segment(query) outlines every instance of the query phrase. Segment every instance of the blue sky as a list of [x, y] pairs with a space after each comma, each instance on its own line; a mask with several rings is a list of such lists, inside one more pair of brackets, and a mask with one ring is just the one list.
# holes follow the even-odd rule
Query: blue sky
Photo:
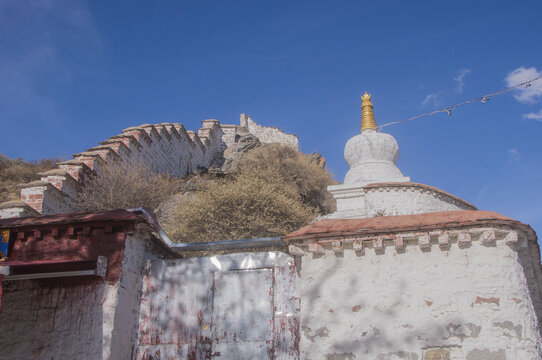
[[[302, 152], [320, 152], [339, 182], [349, 170], [342, 154], [346, 141], [360, 130], [360, 96], [365, 90], [372, 94], [377, 124], [398, 120], [488, 93], [542, 72], [541, 2], [467, 1], [369, 1], [108, 1], [0, 0], [0, 118], [2, 131], [1, 154], [28, 159], [62, 156], [67, 158], [129, 127], [143, 123], [182, 122], [186, 128], [196, 130], [204, 118], [215, 118], [224, 123], [237, 123], [242, 111], [262, 125], [275, 126], [299, 136]], [[413, 180], [441, 188], [477, 205], [480, 209], [496, 211], [530, 224], [542, 233], [542, 80], [527, 88], [495, 98], [484, 104], [476, 103], [456, 109], [451, 116], [440, 114], [384, 129], [397, 138], [401, 151], [398, 167]]]

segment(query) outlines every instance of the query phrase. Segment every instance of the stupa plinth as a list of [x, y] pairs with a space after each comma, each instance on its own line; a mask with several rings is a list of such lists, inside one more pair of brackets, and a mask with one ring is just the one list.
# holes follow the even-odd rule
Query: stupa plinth
[[399, 215], [418, 214], [428, 212], [470, 209], [476, 208], [472, 205], [439, 189], [429, 186], [410, 182], [410, 177], [404, 176], [396, 164], [399, 154], [399, 145], [393, 136], [377, 131], [371, 96], [366, 93], [362, 96], [361, 117], [361, 133], [351, 138], [345, 146], [344, 155], [350, 168], [344, 179], [344, 183], [340, 185], [329, 186], [328, 190], [335, 197], [338, 211], [325, 217], [330, 219], [353, 218], [362, 218], [387, 215]]

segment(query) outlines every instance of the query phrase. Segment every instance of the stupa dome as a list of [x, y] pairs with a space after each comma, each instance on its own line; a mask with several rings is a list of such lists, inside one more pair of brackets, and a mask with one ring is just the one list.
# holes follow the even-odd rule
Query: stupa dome
[[397, 142], [394, 137], [388, 134], [377, 132], [374, 118], [373, 107], [371, 100], [371, 95], [366, 93], [362, 97], [362, 121], [361, 134], [356, 135], [347, 142], [344, 152], [345, 158], [350, 167], [350, 169], [345, 177], [344, 184], [366, 184], [374, 182], [395, 181], [405, 181], [402, 173], [395, 165], [399, 155], [399, 148]]
[[383, 133], [379, 133], [374, 130], [366, 130], [350, 139], [347, 143], [344, 152], [345, 158], [350, 168], [344, 180], [344, 184], [366, 183], [380, 181], [388, 181], [403, 177], [402, 173], [395, 165], [399, 155], [399, 147], [394, 137], [388, 134]]

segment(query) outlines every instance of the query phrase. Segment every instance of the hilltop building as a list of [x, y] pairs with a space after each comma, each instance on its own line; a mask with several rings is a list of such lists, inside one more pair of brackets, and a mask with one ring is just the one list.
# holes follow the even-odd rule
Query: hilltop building
[[[0, 228], [9, 258], [0, 265], [3, 291], [2, 298], [0, 358], [159, 359], [327, 359], [429, 360], [542, 359], [540, 324], [542, 306], [540, 253], [535, 232], [527, 225], [496, 213], [477, 210], [472, 204], [433, 187], [412, 182], [395, 166], [399, 148], [394, 137], [377, 131], [370, 95], [362, 96], [362, 132], [348, 141], [344, 152], [350, 168], [343, 184], [328, 187], [337, 202], [337, 212], [281, 238], [240, 240], [193, 244], [171, 243], [151, 213], [145, 209], [120, 210], [80, 214], [65, 214], [0, 220]], [[160, 142], [156, 125], [125, 130], [124, 142], [151, 137], [151, 144]], [[184, 258], [179, 253], [191, 250], [215, 251], [236, 249], [237, 253]], [[249, 131], [261, 131], [243, 116], [240, 126]], [[282, 249], [275, 251], [257, 251], [271, 246]], [[100, 153], [87, 159], [105, 159]], [[208, 155], [208, 161], [218, 161], [216, 157]], [[112, 151], [119, 156], [121, 145]], [[149, 162], [160, 161], [155, 155]]]

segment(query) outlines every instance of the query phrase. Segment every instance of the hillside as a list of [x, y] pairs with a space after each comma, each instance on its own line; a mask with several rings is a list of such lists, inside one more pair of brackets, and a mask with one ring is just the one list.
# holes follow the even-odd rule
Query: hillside
[[175, 241], [192, 242], [263, 237], [284, 235], [307, 224], [318, 216], [335, 211], [335, 203], [326, 189], [334, 182], [331, 176], [325, 169], [324, 163], [318, 154], [310, 155], [303, 154], [286, 145], [270, 144], [251, 149], [237, 158], [228, 170], [219, 177], [209, 177], [204, 181], [200, 178], [193, 179], [192, 183], [198, 184], [190, 190], [176, 196], [160, 209], [161, 221], [168, 234]]
[[3, 202], [13, 200], [19, 200], [19, 189], [16, 185], [40, 179], [38, 173], [53, 169], [60, 160], [61, 159], [42, 159], [38, 161], [26, 161], [20, 158], [12, 159], [0, 153], [0, 203]]
[[[220, 168], [202, 169], [194, 174], [176, 178], [168, 175], [152, 173], [147, 165], [141, 163], [128, 166], [103, 166], [100, 176], [91, 177], [78, 194], [74, 211], [92, 211], [110, 209], [144, 207], [151, 208], [159, 217], [167, 233], [174, 241], [195, 242], [283, 235], [307, 224], [318, 216], [334, 211], [334, 201], [326, 190], [327, 186], [334, 183], [332, 177], [325, 169], [325, 162], [319, 154], [305, 155], [290, 146], [277, 144], [263, 144], [251, 135], [246, 135], [246, 139], [240, 141], [226, 151], [224, 165]], [[18, 184], [40, 179], [39, 173], [52, 169], [58, 160], [46, 159], [36, 162], [30, 162], [19, 159], [10, 159], [2, 155], [0, 163], [1, 175], [0, 194], [2, 201], [18, 200]]]

